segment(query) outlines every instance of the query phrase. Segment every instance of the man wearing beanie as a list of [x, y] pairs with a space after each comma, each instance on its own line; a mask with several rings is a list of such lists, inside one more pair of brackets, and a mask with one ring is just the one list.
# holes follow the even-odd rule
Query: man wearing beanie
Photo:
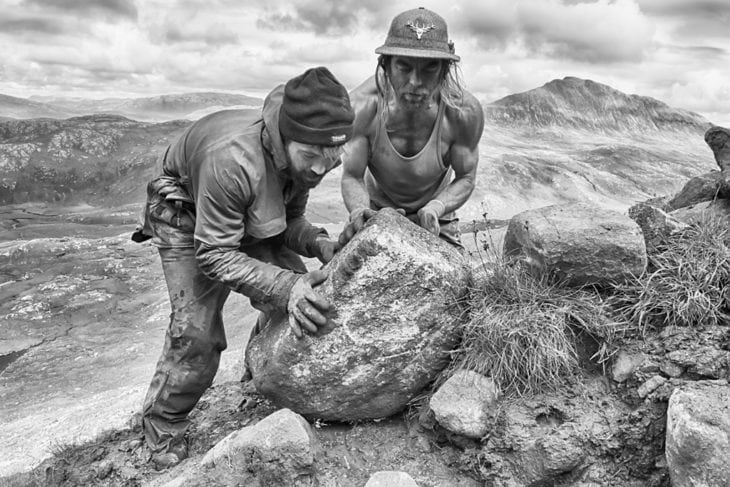
[[149, 183], [144, 223], [132, 237], [138, 242], [151, 237], [158, 248], [173, 310], [162, 353], [145, 399], [143, 409], [143, 430], [157, 468], [172, 467], [188, 456], [186, 433], [189, 423], [187, 416], [214, 379], [226, 340], [222, 319], [222, 307], [231, 291], [243, 293], [262, 314], [254, 332], [264, 323], [268, 311], [287, 310], [292, 331], [298, 337], [325, 324], [330, 303], [312, 289], [328, 277], [323, 270], [308, 272], [299, 256], [315, 257], [325, 264], [340, 247], [323, 229], [312, 226], [304, 215], [309, 190], [318, 184], [326, 173], [338, 165], [344, 143], [351, 138], [354, 116], [346, 90], [325, 67], [311, 69], [275, 89], [266, 98], [260, 120], [253, 122], [241, 109], [214, 113], [194, 123], [165, 152], [161, 160], [162, 174]]
[[368, 79], [351, 94], [356, 113], [354, 134], [345, 151], [342, 190], [343, 198], [350, 213], [350, 221], [343, 234], [345, 241], [362, 228], [364, 222], [380, 208], [387, 207], [402, 209], [410, 220], [458, 247], [462, 247], [455, 213], [468, 199], [474, 188], [478, 159], [478, 144], [483, 128], [483, 111], [477, 99], [461, 87], [457, 70], [459, 59], [449, 38], [444, 19], [430, 10], [419, 8], [401, 13], [393, 19], [384, 45], [374, 51], [380, 55], [374, 76]]

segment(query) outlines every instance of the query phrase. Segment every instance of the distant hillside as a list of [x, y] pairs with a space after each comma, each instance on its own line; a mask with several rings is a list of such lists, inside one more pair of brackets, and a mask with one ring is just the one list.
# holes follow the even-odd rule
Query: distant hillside
[[[717, 168], [714, 157], [702, 138], [709, 123], [698, 115], [672, 108], [652, 98], [624, 94], [608, 86], [575, 78], [565, 78], [524, 93], [509, 96], [484, 106], [487, 120], [480, 143], [476, 190], [458, 215], [464, 221], [508, 218], [520, 211], [556, 203], [579, 201], [621, 210], [637, 201], [675, 192], [691, 177]], [[166, 145], [175, 139], [191, 122], [146, 123], [114, 115], [94, 115], [63, 120], [44, 119], [0, 121], [0, 204], [34, 201], [70, 203], [76, 201], [113, 206], [143, 201], [146, 183], [156, 171], [155, 162]], [[339, 221], [346, 217], [339, 186], [340, 168], [325, 178], [321, 186], [312, 191], [308, 213], [316, 222]], [[135, 101], [134, 106], [170, 113], [181, 108], [187, 109], [221, 100], [197, 95], [190, 98], [175, 96]], [[258, 117], [261, 109], [250, 109], [251, 121]], [[221, 104], [244, 101], [238, 98], [227, 98]]]
[[[201, 117], [210, 112], [226, 108], [250, 108], [262, 106], [263, 100], [259, 98], [236, 94], [204, 92], [198, 93], [173, 94], [152, 97], [127, 99], [123, 98], [111, 98], [98, 100], [82, 99], [70, 99], [45, 97], [41, 99], [55, 106], [61, 107], [80, 115], [85, 114], [110, 113], [141, 121], [162, 121], [180, 119], [194, 120]], [[37, 100], [41, 97], [30, 97]]]
[[43, 118], [64, 119], [69, 117], [99, 114], [109, 114], [123, 116], [137, 121], [158, 122], [183, 119], [194, 120], [214, 111], [230, 108], [251, 108], [261, 106], [263, 102], [260, 98], [226, 93], [186, 93], [143, 98], [111, 98], [99, 100], [76, 98], [65, 98], [42, 96], [34, 96], [29, 99], [0, 95], [0, 119], [28, 119]]
[[59, 107], [48, 103], [44, 103], [27, 99], [14, 97], [0, 94], [0, 119], [15, 119], [38, 118], [54, 118], [58, 119], [67, 118], [74, 115], [74, 111]]
[[702, 138], [710, 123], [698, 114], [673, 108], [654, 98], [625, 94], [606, 85], [573, 77], [550, 81], [541, 87], [522, 93], [511, 95], [484, 106], [486, 121], [480, 144], [480, 160], [476, 190], [462, 212], [462, 218], [477, 218], [485, 212], [489, 218], [502, 219], [524, 210], [552, 204], [581, 201], [622, 211], [635, 202], [676, 192], [690, 178], [717, 168], [711, 151]]
[[511, 95], [483, 106], [487, 121], [502, 126], [562, 127], [588, 130], [635, 131], [656, 131], [677, 130], [703, 133], [711, 124], [700, 115], [689, 111], [673, 108], [660, 101], [649, 97], [626, 94], [606, 85], [574, 77], [552, 80], [541, 87], [521, 93]]

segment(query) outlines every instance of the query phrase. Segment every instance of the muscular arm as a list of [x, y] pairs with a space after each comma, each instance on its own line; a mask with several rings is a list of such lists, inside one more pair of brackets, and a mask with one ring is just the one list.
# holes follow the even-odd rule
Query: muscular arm
[[445, 205], [444, 214], [453, 211], [464, 205], [474, 190], [479, 156], [478, 151], [478, 144], [483, 131], [484, 117], [481, 105], [472, 94], [465, 92], [462, 106], [457, 109], [451, 108], [447, 110], [447, 119], [453, 138], [447, 157], [454, 172], [454, 180], [434, 198]]
[[364, 183], [364, 175], [367, 168], [369, 155], [369, 132], [377, 111], [377, 94], [375, 90], [374, 78], [370, 78], [351, 93], [351, 101], [356, 114], [352, 139], [346, 144], [343, 159], [343, 174], [341, 182], [342, 195], [347, 209], [351, 212], [359, 208], [370, 208], [370, 199]]

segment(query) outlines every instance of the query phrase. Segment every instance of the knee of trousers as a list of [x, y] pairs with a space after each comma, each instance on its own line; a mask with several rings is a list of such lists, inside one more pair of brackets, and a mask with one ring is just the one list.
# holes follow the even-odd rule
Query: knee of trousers
[[169, 333], [170, 347], [170, 352], [182, 360], [188, 361], [205, 362], [209, 361], [211, 357], [216, 357], [228, 346], [224, 335], [220, 335], [208, 332], [192, 327], [188, 327], [183, 333]]

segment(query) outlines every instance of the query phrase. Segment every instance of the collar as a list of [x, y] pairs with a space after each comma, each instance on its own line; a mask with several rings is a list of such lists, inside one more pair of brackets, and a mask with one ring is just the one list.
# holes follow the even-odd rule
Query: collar
[[276, 87], [265, 99], [262, 114], [264, 124], [261, 137], [263, 147], [273, 160], [273, 165], [279, 172], [287, 172], [289, 164], [279, 129], [279, 114], [283, 99], [284, 91], [284, 86], [283, 84]]

